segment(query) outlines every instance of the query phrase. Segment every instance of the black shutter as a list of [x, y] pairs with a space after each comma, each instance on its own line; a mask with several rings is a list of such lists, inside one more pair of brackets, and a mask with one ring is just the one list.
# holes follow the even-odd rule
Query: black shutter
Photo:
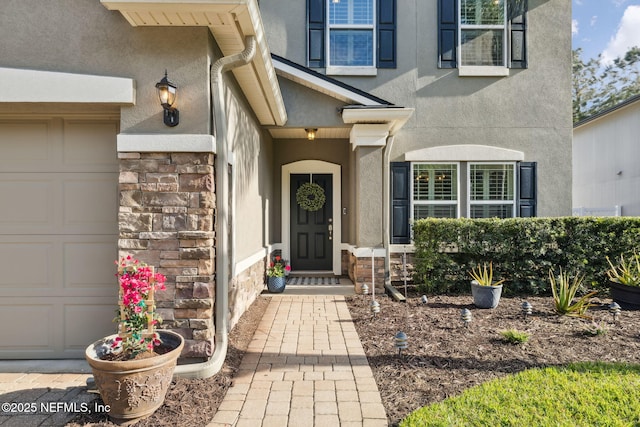
[[378, 0], [377, 45], [378, 43], [377, 54], [377, 68], [396, 68], [397, 64], [396, 57], [396, 0]]
[[391, 178], [390, 188], [391, 190], [391, 227], [391, 244], [405, 244], [410, 243], [410, 230], [409, 226], [410, 214], [410, 163], [406, 162], [391, 162], [390, 166]]
[[509, 68], [518, 68], [523, 69], [528, 67], [527, 60], [527, 56], [526, 43], [527, 45], [526, 28], [527, 24], [526, 19], [528, 7], [528, 0], [509, 0], [508, 5], [509, 41], [509, 49], [510, 55]]
[[308, 30], [308, 66], [320, 68], [325, 66], [325, 30], [326, 26], [325, 19], [326, 15], [325, 8], [326, 0], [307, 0]]
[[537, 162], [520, 162], [517, 165], [518, 181], [517, 215], [520, 217], [537, 217], [537, 171]]
[[457, 38], [458, 28], [458, 0], [438, 0], [438, 68], [457, 68], [457, 57], [456, 52], [458, 43]]

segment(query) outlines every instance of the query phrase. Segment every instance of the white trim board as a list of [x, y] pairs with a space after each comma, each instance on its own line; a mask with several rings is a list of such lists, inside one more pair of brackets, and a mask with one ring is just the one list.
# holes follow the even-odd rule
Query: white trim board
[[118, 152], [205, 152], [216, 153], [216, 142], [214, 136], [201, 134], [121, 134], [117, 134], [117, 148]]
[[284, 259], [291, 260], [290, 213], [290, 174], [332, 174], [333, 188], [333, 210], [332, 214], [333, 220], [333, 257], [332, 268], [335, 275], [341, 275], [341, 246], [342, 226], [341, 203], [341, 165], [315, 160], [305, 160], [287, 164], [282, 166], [281, 191], [281, 209], [282, 255]]
[[0, 68], [0, 79], [2, 86], [0, 93], [0, 102], [25, 103], [93, 103], [135, 105], [136, 92], [134, 80], [129, 78], [90, 75], [23, 69]]

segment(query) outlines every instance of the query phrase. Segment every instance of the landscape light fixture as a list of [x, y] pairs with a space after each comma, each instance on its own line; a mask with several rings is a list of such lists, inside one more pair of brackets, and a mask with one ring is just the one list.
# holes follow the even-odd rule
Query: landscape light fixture
[[164, 124], [171, 127], [177, 126], [179, 123], [179, 110], [173, 107], [176, 100], [177, 90], [177, 86], [169, 81], [167, 77], [167, 72], [165, 69], [165, 76], [155, 85], [161, 105], [164, 111]]

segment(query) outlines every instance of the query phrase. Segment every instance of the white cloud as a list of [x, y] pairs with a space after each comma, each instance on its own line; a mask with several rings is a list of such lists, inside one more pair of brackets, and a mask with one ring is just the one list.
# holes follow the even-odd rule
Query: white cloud
[[606, 48], [602, 53], [602, 60], [603, 64], [611, 64], [614, 59], [624, 55], [631, 47], [640, 46], [640, 6], [633, 5], [627, 7], [621, 20], [616, 33], [610, 40]]
[[612, 3], [617, 7], [623, 6], [628, 0], [612, 0]]
[[595, 26], [595, 25], [597, 21], [598, 16], [596, 15], [595, 15], [591, 17], [590, 24], [591, 27]]
[[572, 36], [578, 34], [578, 29], [579, 25], [577, 20], [576, 19], [572, 19], [571, 26]]

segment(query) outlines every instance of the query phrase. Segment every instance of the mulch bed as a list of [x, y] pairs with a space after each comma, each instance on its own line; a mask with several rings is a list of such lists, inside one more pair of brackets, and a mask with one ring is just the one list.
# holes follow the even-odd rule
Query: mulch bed
[[[370, 309], [371, 296], [358, 295], [346, 298], [349, 308], [380, 391], [390, 423], [394, 425], [411, 412], [422, 406], [439, 401], [486, 381], [531, 368], [565, 364], [580, 361], [604, 361], [640, 363], [640, 311], [623, 311], [616, 324], [607, 310], [610, 299], [594, 300], [597, 305], [588, 311], [594, 321], [555, 315], [550, 297], [526, 298], [533, 306], [533, 315], [525, 319], [521, 313], [522, 298], [502, 298], [498, 307], [490, 310], [475, 309], [470, 296], [430, 296], [426, 306], [420, 300], [420, 295], [410, 295], [406, 303], [396, 302], [385, 295], [376, 294], [382, 310], [374, 319]], [[261, 297], [253, 304], [230, 334], [230, 348], [223, 371], [206, 380], [176, 379], [172, 384], [163, 406], [149, 418], [140, 421], [134, 426], [206, 426], [213, 417], [228, 388], [270, 299]], [[80, 416], [67, 426], [115, 426], [102, 414]], [[508, 344], [501, 339], [500, 331], [514, 329], [528, 333], [530, 337], [527, 343], [519, 345]], [[408, 348], [398, 355], [394, 338], [399, 330], [408, 335]], [[459, 312], [464, 308], [471, 310], [473, 317], [468, 327], [464, 327]], [[590, 334], [597, 328], [607, 332], [599, 335]]]
[[[205, 426], [211, 421], [232, 382], [232, 378], [239, 366], [249, 344], [269, 302], [269, 298], [259, 297], [243, 315], [237, 324], [229, 334], [229, 345], [226, 359], [223, 368], [218, 374], [206, 379], [193, 379], [175, 378], [170, 386], [163, 405], [152, 415], [131, 425], [138, 427], [175, 426], [188, 426], [192, 427]], [[117, 426], [103, 413], [81, 415], [68, 424], [67, 427], [92, 426], [98, 427]], [[102, 404], [102, 400], [98, 397], [98, 401]]]
[[[520, 309], [524, 298], [502, 298], [497, 309], [478, 309], [473, 306], [471, 296], [430, 296], [426, 305], [422, 303], [419, 295], [409, 295], [406, 303], [396, 302], [385, 295], [375, 295], [381, 307], [380, 313], [374, 318], [370, 309], [371, 295], [348, 297], [348, 305], [381, 394], [391, 425], [395, 425], [408, 414], [421, 407], [457, 395], [466, 389], [487, 381], [532, 368], [560, 365], [581, 361], [599, 361], [640, 363], [640, 311], [623, 311], [615, 324], [608, 310], [610, 299], [592, 300], [596, 305], [588, 310], [591, 320], [559, 316], [554, 312], [552, 297], [534, 297], [525, 299], [533, 305], [533, 314], [525, 319]], [[530, 334], [528, 342], [516, 345], [505, 342], [499, 332], [514, 329]], [[408, 337], [408, 348], [399, 353], [395, 346], [395, 334], [402, 330]], [[472, 321], [466, 328], [461, 320], [461, 311], [467, 307], [472, 313]], [[597, 335], [598, 328], [606, 333]]]

